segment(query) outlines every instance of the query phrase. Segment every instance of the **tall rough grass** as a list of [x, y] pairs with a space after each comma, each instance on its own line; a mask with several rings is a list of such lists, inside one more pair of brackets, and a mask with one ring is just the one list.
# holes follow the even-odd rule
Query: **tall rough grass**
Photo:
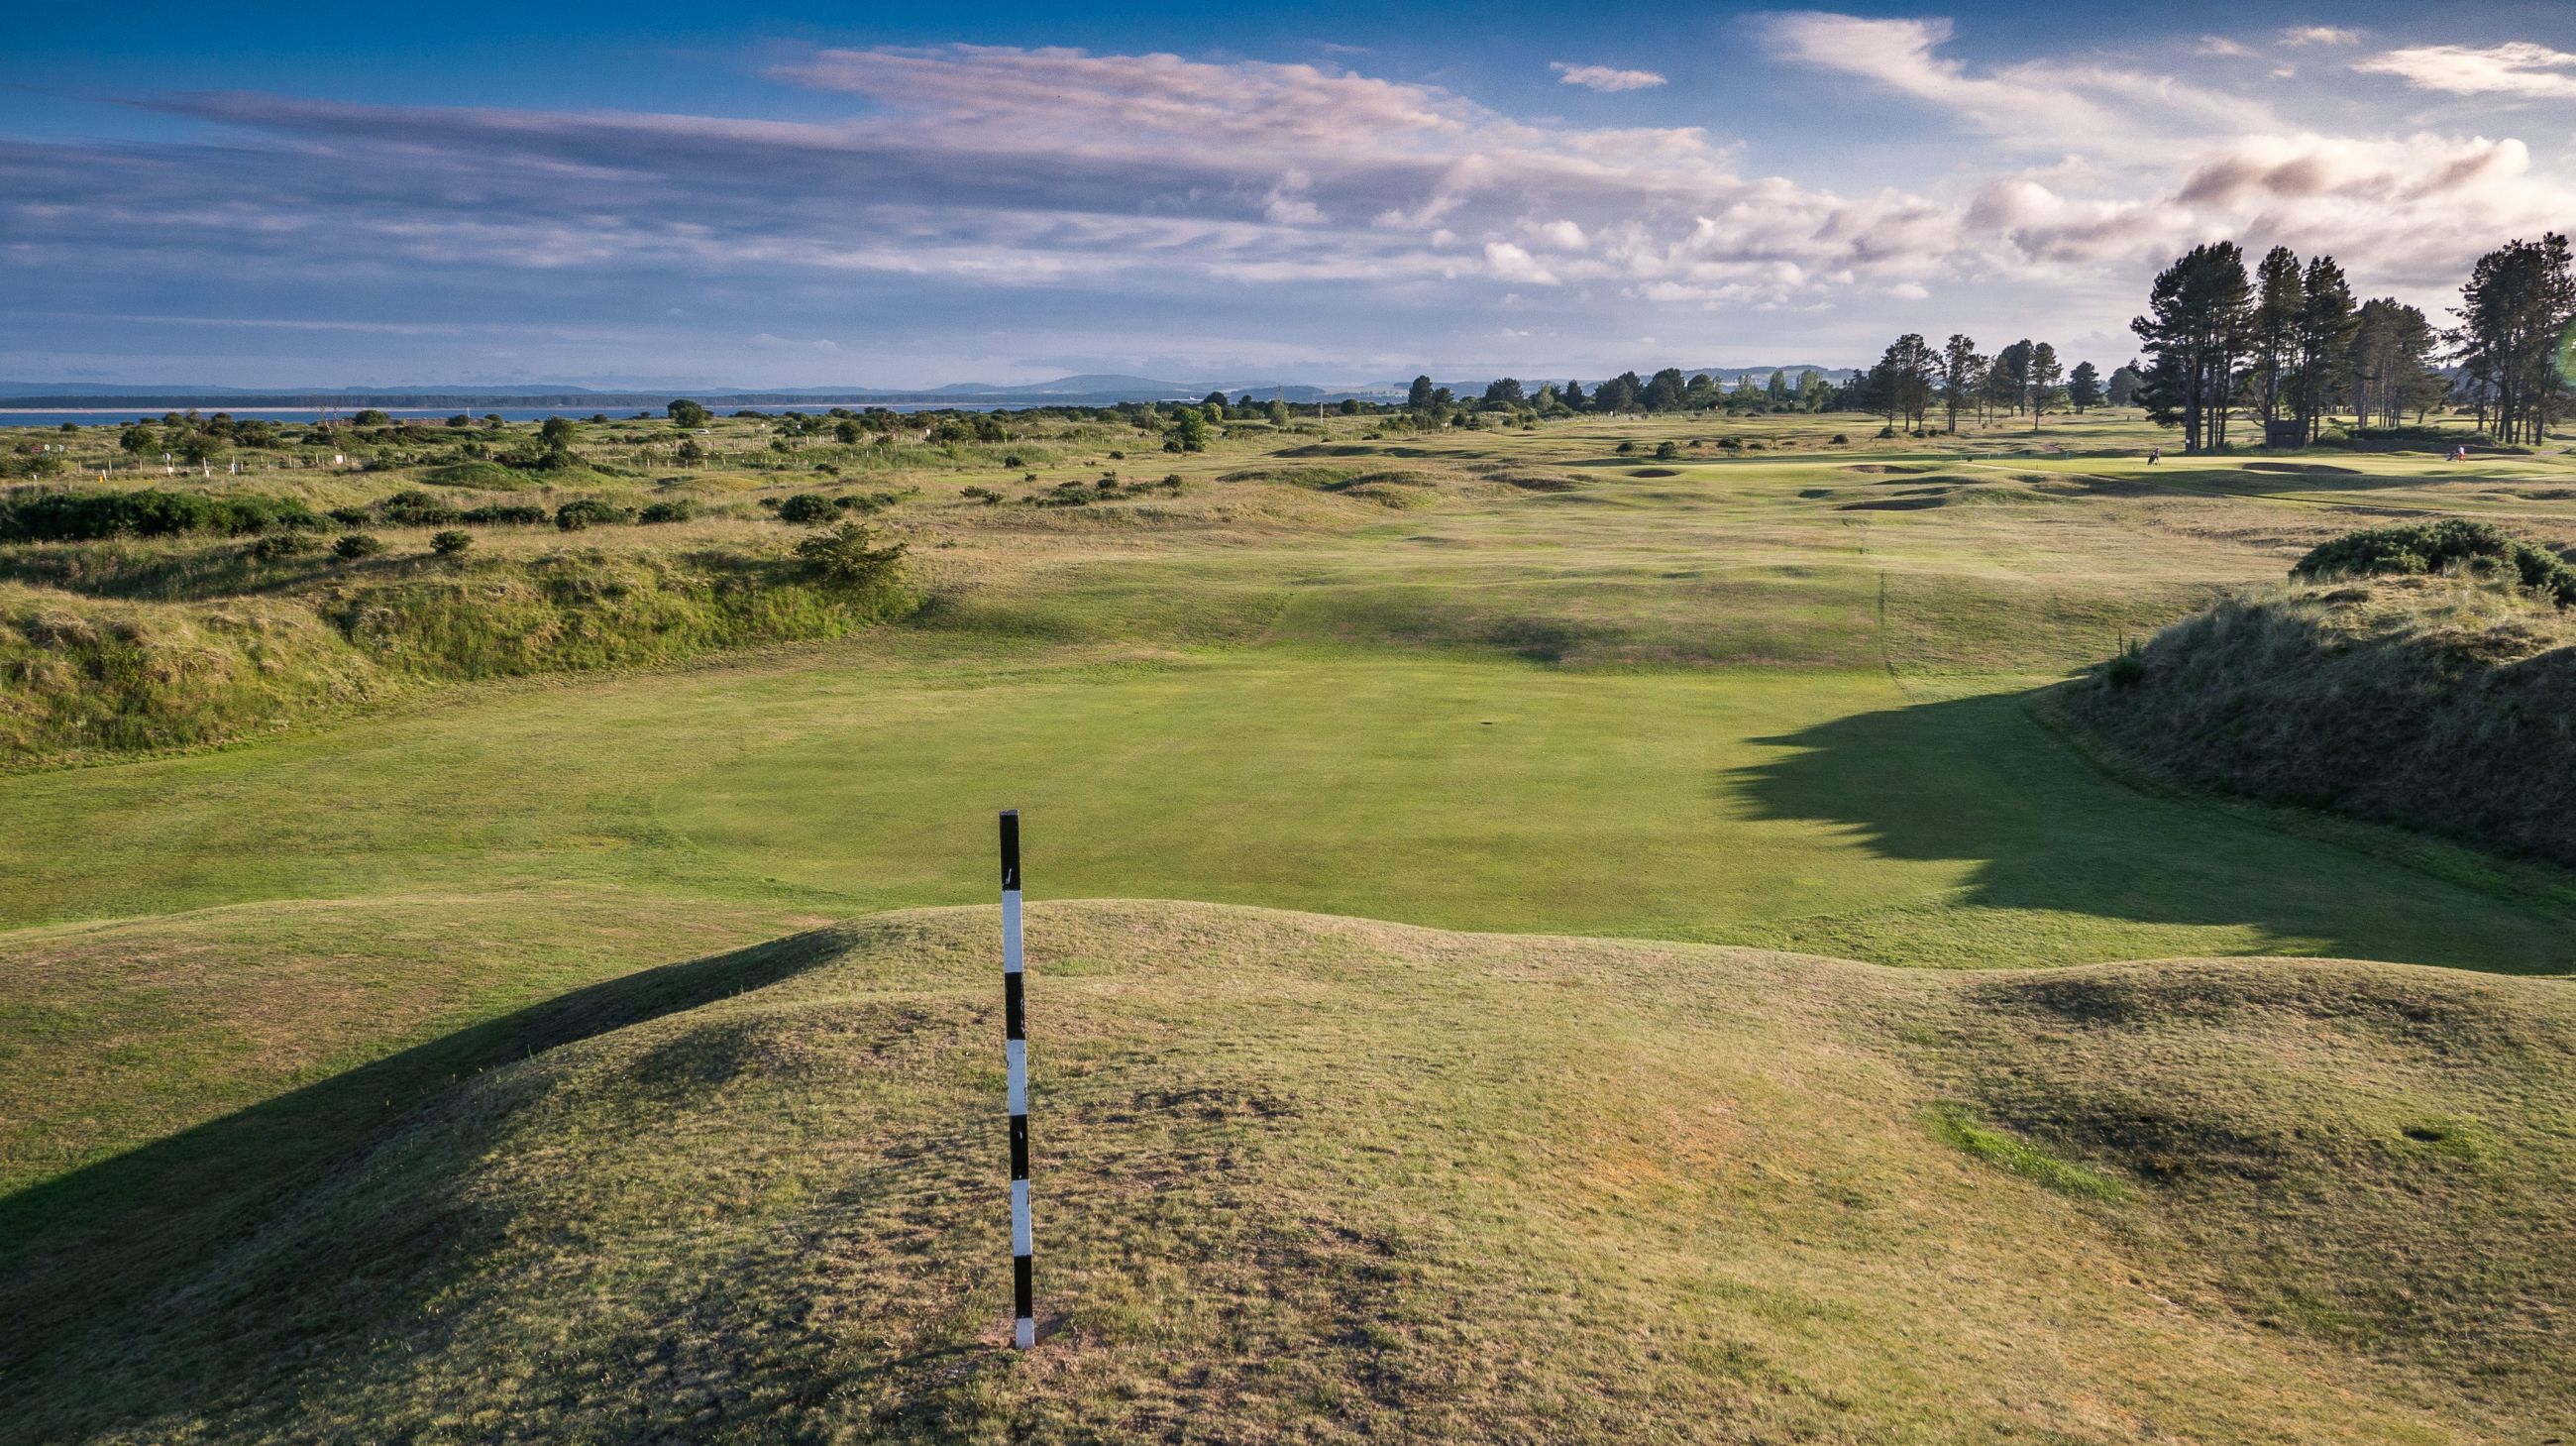
[[829, 587], [803, 576], [790, 562], [711, 552], [673, 556], [580, 550], [521, 560], [499, 559], [398, 568], [287, 596], [168, 603], [101, 599], [0, 583], [0, 761], [29, 762], [103, 752], [188, 746], [231, 739], [331, 706], [392, 696], [426, 683], [675, 662], [721, 648], [840, 635], [914, 610], [919, 600], [906, 584], [857, 590]]
[[2135, 677], [2124, 685], [2105, 669], [2067, 686], [2058, 699], [2064, 712], [2128, 758], [2176, 781], [2276, 802], [2343, 812], [2576, 864], [2576, 627], [2546, 597], [2503, 580], [2457, 575], [2293, 585], [2267, 596], [2226, 602], [2164, 631], [2137, 653]]

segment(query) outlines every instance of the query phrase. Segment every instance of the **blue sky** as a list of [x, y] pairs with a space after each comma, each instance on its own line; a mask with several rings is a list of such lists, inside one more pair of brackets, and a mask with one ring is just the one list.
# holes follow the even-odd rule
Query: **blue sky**
[[647, 4], [353, 12], [344, 7], [48, 7], [14, 18], [0, 100], [0, 379], [248, 385], [574, 381], [643, 385], [921, 384], [1119, 370], [1183, 379], [1343, 381], [1797, 361], [1861, 363], [1899, 331], [2042, 337], [2109, 366], [2132, 350], [2123, 326], [2162, 259], [2213, 236], [2336, 253], [2361, 289], [2439, 308], [2479, 250], [2576, 219], [2576, 7], [2564, 5], [1475, 7], [883, 6], [798, 11]]

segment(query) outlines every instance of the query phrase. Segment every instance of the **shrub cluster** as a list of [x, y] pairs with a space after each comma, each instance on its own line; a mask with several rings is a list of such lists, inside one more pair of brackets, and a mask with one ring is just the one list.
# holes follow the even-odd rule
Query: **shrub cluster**
[[35, 492], [0, 499], [0, 541], [78, 541], [120, 536], [164, 536], [190, 533], [255, 534], [273, 530], [322, 529], [329, 525], [325, 518], [296, 499], [251, 495], [217, 497], [205, 493], [144, 490], [116, 492]]
[[2315, 547], [2293, 567], [2291, 575], [2318, 578], [2342, 576], [2434, 573], [2456, 566], [2482, 571], [2512, 568], [2522, 586], [2547, 595], [2561, 607], [2576, 603], [2576, 570], [2554, 552], [2521, 540], [2490, 523], [2454, 518], [2360, 531]]

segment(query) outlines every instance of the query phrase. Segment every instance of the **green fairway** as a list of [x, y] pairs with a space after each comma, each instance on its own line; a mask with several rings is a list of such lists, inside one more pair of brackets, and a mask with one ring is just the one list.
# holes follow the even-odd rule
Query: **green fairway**
[[[823, 649], [777, 664], [529, 692], [212, 755], [23, 779], [2, 841], [29, 863], [6, 886], [20, 920], [156, 912], [257, 899], [608, 886], [835, 912], [980, 899], [987, 892], [989, 815], [1004, 804], [1027, 811], [1051, 895], [1194, 897], [1426, 923], [1751, 943], [1901, 963], [2001, 965], [2216, 953], [2315, 953], [2531, 972], [2563, 972], [2570, 958], [2559, 920], [2367, 854], [2126, 788], [2085, 764], [2004, 693], [1915, 701], [1883, 674], [1748, 671], [1582, 675], [1492, 659], [1337, 657], [1300, 649], [1122, 666], [1010, 669], [999, 678], [955, 679], [942, 664], [849, 665]], [[69, 831], [84, 847], [48, 857], [41, 838]]]

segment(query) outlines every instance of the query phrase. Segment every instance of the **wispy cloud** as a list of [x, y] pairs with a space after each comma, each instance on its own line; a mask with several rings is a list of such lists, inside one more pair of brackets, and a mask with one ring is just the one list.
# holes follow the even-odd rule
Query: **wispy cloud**
[[2360, 43], [2363, 33], [2356, 29], [2322, 25], [2286, 27], [2279, 33], [2282, 43], [2293, 46], [2350, 46]]
[[1551, 69], [1558, 73], [1562, 84], [1578, 86], [1601, 92], [1625, 92], [1667, 85], [1667, 78], [1655, 72], [1635, 69], [1622, 69], [1601, 65], [1578, 65], [1551, 61]]
[[2511, 42], [2484, 48], [2445, 44], [2397, 49], [2353, 63], [2356, 70], [2398, 76], [2417, 88], [2467, 95], [2496, 95], [2552, 99], [2576, 98], [2576, 55], [2528, 42]]
[[1947, 19], [1877, 19], [1818, 12], [1796, 12], [1773, 16], [1766, 29], [1772, 51], [1793, 63], [1867, 80], [1950, 113], [1973, 128], [2006, 141], [2053, 149], [2063, 148], [2070, 137], [2118, 129], [2163, 134], [2214, 122], [2248, 129], [2277, 124], [2262, 104], [2162, 74], [2089, 62], [2030, 61], [1978, 72], [1941, 52], [1955, 34]]

